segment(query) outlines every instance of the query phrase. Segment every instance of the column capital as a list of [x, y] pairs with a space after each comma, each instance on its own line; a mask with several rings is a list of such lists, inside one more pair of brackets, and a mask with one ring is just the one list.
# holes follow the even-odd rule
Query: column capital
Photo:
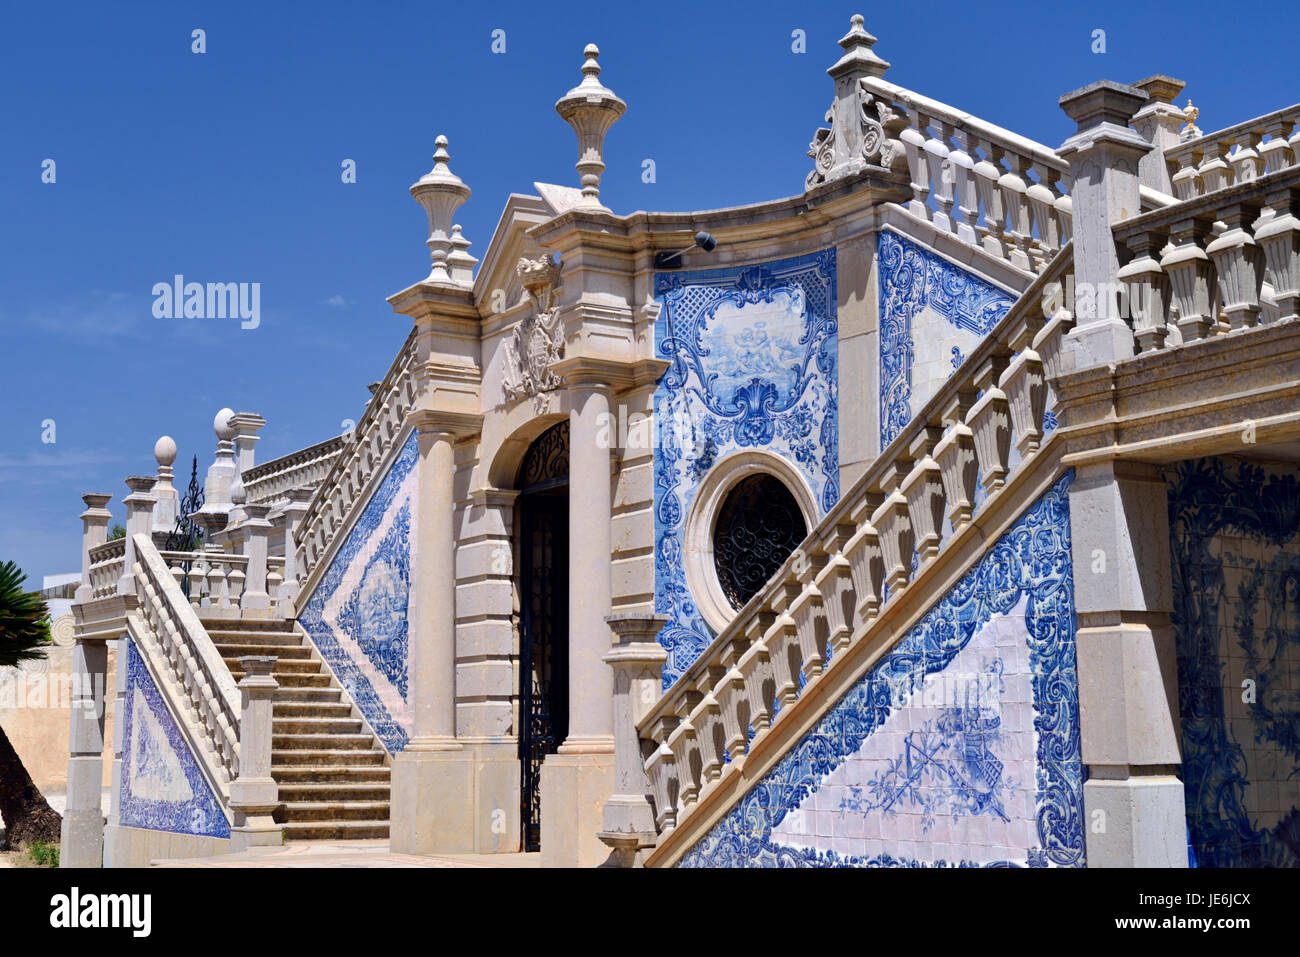
[[442, 433], [451, 436], [453, 441], [459, 441], [481, 433], [483, 418], [482, 414], [446, 410], [416, 409], [411, 412], [410, 418], [417, 432], [422, 435]]
[[79, 516], [83, 521], [89, 524], [107, 523], [112, 517], [112, 513], [105, 507], [112, 498], [111, 494], [101, 493], [88, 493], [81, 496], [87, 510]]
[[578, 355], [566, 358], [552, 364], [551, 368], [561, 379], [568, 390], [602, 387], [611, 391], [621, 391], [656, 382], [671, 364], [666, 360], [647, 358], [623, 359], [595, 356]]
[[1108, 80], [1100, 80], [1081, 88], [1067, 93], [1059, 98], [1059, 106], [1077, 125], [1077, 131], [1056, 151], [1064, 157], [1090, 149], [1103, 143], [1130, 147], [1143, 154], [1153, 148], [1151, 144], [1130, 127], [1133, 117], [1148, 100], [1148, 95], [1138, 88]]
[[520, 492], [515, 489], [481, 488], [470, 492], [470, 501], [476, 507], [495, 508], [512, 507]]

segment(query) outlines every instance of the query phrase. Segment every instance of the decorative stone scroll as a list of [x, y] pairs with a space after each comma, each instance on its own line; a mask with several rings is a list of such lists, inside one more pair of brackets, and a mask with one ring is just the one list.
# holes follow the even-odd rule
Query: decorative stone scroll
[[506, 364], [503, 386], [504, 396], [507, 402], [530, 397], [538, 414], [548, 411], [549, 397], [546, 393], [560, 385], [560, 379], [551, 366], [565, 355], [563, 330], [554, 301], [555, 290], [560, 274], [560, 266], [551, 253], [536, 259], [521, 258], [515, 270], [534, 305], [534, 311], [519, 322], [505, 344]]
[[[851, 170], [856, 159], [876, 167], [907, 169], [903, 143], [896, 137], [908, 124], [905, 115], [884, 100], [860, 88], [857, 92], [858, 105], [854, 113], [859, 128], [855, 131], [839, 131], [833, 105], [824, 116], [830, 127], [817, 128], [807, 154], [814, 160], [814, 168], [806, 179], [805, 188], [812, 188]], [[851, 149], [855, 145], [857, 156], [850, 156], [847, 162], [836, 161], [836, 137], [843, 137]]]

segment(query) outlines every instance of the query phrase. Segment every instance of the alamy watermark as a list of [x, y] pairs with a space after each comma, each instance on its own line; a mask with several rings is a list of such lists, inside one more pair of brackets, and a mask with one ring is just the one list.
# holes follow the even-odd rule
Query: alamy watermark
[[256, 329], [260, 324], [260, 282], [186, 282], [183, 275], [176, 274], [171, 282], [158, 282], [151, 288], [154, 297], [153, 314], [156, 318], [182, 318], [215, 319], [238, 318], [242, 329]]

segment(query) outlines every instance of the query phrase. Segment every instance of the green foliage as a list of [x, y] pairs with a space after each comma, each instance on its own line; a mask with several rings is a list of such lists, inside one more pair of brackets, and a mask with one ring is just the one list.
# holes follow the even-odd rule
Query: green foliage
[[107, 538], [109, 541], [125, 538], [127, 532], [121, 523], [114, 523], [110, 529]]
[[50, 644], [50, 625], [48, 608], [39, 592], [24, 590], [25, 576], [13, 560], [0, 563], [0, 666], [13, 666], [27, 660], [37, 660], [44, 657], [46, 646]]
[[34, 841], [27, 849], [29, 857], [34, 865], [40, 867], [58, 868], [60, 849], [58, 844], [42, 841]]

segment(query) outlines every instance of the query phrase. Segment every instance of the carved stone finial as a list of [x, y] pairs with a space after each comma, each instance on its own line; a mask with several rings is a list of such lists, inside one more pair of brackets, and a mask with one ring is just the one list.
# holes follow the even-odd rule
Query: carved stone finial
[[463, 236], [461, 224], [454, 224], [449, 242], [451, 250], [447, 257], [447, 266], [453, 282], [463, 286], [471, 286], [473, 282], [473, 269], [478, 260], [467, 251], [472, 242]]
[[849, 32], [837, 42], [845, 52], [837, 62], [827, 71], [830, 76], [838, 80], [843, 75], [853, 73], [853, 81], [862, 76], [882, 76], [891, 65], [873, 52], [872, 48], [878, 39], [864, 29], [864, 17], [858, 13], [851, 17], [851, 26]]
[[1195, 122], [1199, 115], [1199, 109], [1194, 106], [1189, 98], [1184, 109], [1185, 125], [1180, 132], [1179, 137], [1181, 142], [1186, 142], [1203, 136], [1202, 131], [1197, 127]]
[[584, 50], [585, 61], [582, 67], [583, 80], [556, 103], [556, 109], [563, 120], [573, 128], [578, 138], [580, 157], [575, 165], [581, 177], [583, 200], [581, 205], [587, 209], [606, 210], [599, 200], [600, 177], [605, 167], [603, 160], [603, 141], [608, 131], [626, 110], [626, 104], [598, 80], [601, 69], [598, 62], [599, 48], [594, 44], [588, 44]]
[[410, 187], [410, 193], [426, 211], [430, 232], [427, 244], [431, 252], [432, 268], [426, 282], [459, 284], [448, 267], [448, 261], [453, 245], [450, 233], [453, 217], [456, 211], [471, 195], [471, 189], [449, 169], [448, 141], [446, 135], [439, 135], [435, 142], [434, 167]]

